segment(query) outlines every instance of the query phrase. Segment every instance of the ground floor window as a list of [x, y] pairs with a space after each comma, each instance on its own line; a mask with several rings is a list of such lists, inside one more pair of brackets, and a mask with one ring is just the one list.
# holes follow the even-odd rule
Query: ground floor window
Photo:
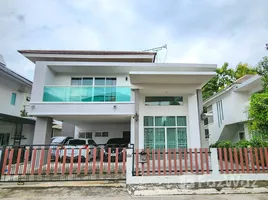
[[79, 138], [88, 139], [92, 139], [92, 132], [79, 132]]
[[155, 149], [168, 149], [183, 148], [187, 148], [187, 129], [186, 116], [145, 116], [144, 119], [144, 146], [146, 150], [146, 148]]

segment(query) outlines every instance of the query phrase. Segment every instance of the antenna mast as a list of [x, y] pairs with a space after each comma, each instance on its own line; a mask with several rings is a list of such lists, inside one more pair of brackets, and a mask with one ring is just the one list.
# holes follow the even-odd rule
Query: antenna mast
[[[144, 50], [144, 52], [154, 52], [159, 53], [157, 52], [163, 49], [166, 49], [164, 61], [162, 62], [165, 62], [167, 54], [167, 44], [164, 45], [159, 47], [157, 47], [153, 48]], [[157, 55], [156, 56], [156, 57], [159, 62], [159, 59]]]

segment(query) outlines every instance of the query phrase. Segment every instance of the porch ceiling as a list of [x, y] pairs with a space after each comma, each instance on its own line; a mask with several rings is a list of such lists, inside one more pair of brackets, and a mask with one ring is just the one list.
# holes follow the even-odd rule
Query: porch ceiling
[[118, 123], [116, 124], [130, 123], [131, 116], [112, 116], [96, 115], [84, 116], [74, 115], [72, 116], [50, 116], [52, 117], [56, 120], [68, 122], [68, 123], [76, 125], [89, 123], [100, 124], [109, 124]]

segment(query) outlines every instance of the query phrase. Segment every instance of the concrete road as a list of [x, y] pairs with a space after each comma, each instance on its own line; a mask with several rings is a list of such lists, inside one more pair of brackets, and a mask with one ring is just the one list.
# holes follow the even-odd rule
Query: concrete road
[[97, 187], [66, 187], [64, 188], [41, 188], [37, 189], [31, 188], [20, 188], [0, 189], [0, 199], [3, 200], [73, 200], [84, 200], [89, 199], [94, 200], [98, 200], [102, 199], [107, 200], [129, 200], [127, 199], [140, 200], [150, 199], [155, 200], [171, 200], [175, 199], [186, 200], [228, 200], [226, 199], [235, 200], [239, 199], [248, 200], [268, 200], [268, 194], [260, 194], [222, 195], [184, 195], [180, 196], [150, 197], [133, 197], [129, 196], [125, 188]]

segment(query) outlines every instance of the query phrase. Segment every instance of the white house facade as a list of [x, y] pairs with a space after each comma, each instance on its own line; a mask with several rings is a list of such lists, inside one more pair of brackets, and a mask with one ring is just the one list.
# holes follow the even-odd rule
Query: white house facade
[[245, 139], [250, 139], [251, 135], [249, 134], [248, 125], [248, 110], [250, 97], [253, 93], [258, 92], [262, 90], [261, 77], [258, 75], [246, 75], [235, 82], [235, 83], [204, 101], [204, 108], [205, 106], [210, 116], [207, 119], [205, 125], [205, 137], [203, 143], [207, 146], [214, 143], [218, 141], [227, 140], [231, 141], [234, 143], [240, 140]]
[[50, 142], [52, 119], [62, 121], [62, 135], [71, 136], [78, 138], [90, 138], [99, 144], [105, 144], [109, 138], [127, 138], [137, 148], [160, 148], [165, 149], [181, 147], [199, 147], [203, 146], [201, 139], [204, 135], [204, 124], [201, 119], [202, 107], [202, 101], [201, 88], [208, 80], [215, 76], [216, 65], [206, 64], [154, 63], [156, 53], [148, 52], [106, 51], [55, 51], [23, 50], [19, 52], [35, 64], [35, 71], [30, 106], [28, 110], [29, 114], [36, 117], [36, 124], [34, 136], [34, 144], [46, 144]]
[[21, 117], [21, 112], [28, 103], [30, 99], [31, 92], [32, 82], [23, 77], [18, 74], [7, 68], [3, 58], [0, 54], [0, 146], [7, 145], [17, 145], [32, 144], [33, 138], [35, 120], [30, 118]]

